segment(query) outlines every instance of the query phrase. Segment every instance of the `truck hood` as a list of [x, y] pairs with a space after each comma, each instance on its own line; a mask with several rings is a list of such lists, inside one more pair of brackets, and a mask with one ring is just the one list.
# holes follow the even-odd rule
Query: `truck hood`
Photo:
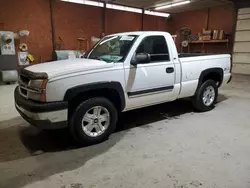
[[64, 60], [56, 61], [45, 63], [43, 63], [27, 67], [26, 70], [30, 71], [34, 73], [47, 73], [49, 79], [52, 78], [63, 75], [78, 72], [88, 71], [93, 70], [102, 69], [106, 68], [113, 67], [113, 63], [107, 63], [103, 61], [88, 59], [75, 59], [73, 60]]

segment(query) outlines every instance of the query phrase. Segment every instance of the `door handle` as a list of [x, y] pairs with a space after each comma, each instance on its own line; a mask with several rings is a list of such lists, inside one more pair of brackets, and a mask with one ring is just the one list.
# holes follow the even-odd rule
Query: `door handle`
[[166, 69], [166, 73], [173, 73], [174, 72], [174, 68], [173, 67], [169, 67], [167, 68]]

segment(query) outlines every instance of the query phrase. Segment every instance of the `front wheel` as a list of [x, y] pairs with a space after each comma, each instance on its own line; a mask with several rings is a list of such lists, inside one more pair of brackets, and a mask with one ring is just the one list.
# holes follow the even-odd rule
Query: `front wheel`
[[201, 112], [204, 112], [209, 111], [213, 109], [215, 104], [217, 100], [218, 94], [218, 87], [214, 80], [206, 80], [208, 81], [204, 82], [198, 90], [196, 95], [192, 98], [193, 105], [195, 109]]
[[117, 111], [115, 107], [112, 102], [105, 98], [101, 97], [96, 97], [83, 102], [78, 106], [73, 114], [70, 119], [70, 123], [69, 125], [70, 131], [74, 138], [82, 145], [91, 145], [99, 143], [107, 139], [110, 135], [115, 130], [117, 119]]

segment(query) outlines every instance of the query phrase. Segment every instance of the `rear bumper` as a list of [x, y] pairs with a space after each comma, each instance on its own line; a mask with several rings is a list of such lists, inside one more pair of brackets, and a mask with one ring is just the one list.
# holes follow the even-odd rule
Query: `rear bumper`
[[41, 129], [58, 129], [62, 128], [67, 127], [67, 119], [68, 107], [68, 103], [63, 101], [63, 102], [41, 103], [32, 101], [27, 99], [20, 95], [19, 91], [17, 86], [14, 93], [15, 99], [15, 106], [17, 110], [24, 119], [32, 125], [37, 127]]

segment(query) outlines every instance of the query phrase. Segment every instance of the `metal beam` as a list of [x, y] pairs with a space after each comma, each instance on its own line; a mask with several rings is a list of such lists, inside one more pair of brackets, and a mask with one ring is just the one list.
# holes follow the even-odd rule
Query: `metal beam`
[[142, 8], [142, 12], [141, 25], [141, 31], [144, 31], [144, 14], [145, 10], [143, 9]]
[[56, 49], [56, 45], [55, 36], [55, 29], [54, 25], [53, 12], [53, 0], [51, 0], [49, 1], [50, 11], [50, 16], [51, 30], [52, 41], [53, 53]]
[[106, 6], [106, 2], [104, 2], [104, 6], [102, 12], [103, 10], [102, 15], [103, 13], [102, 18], [102, 33], [105, 34], [106, 34], [106, 8], [107, 10]]

